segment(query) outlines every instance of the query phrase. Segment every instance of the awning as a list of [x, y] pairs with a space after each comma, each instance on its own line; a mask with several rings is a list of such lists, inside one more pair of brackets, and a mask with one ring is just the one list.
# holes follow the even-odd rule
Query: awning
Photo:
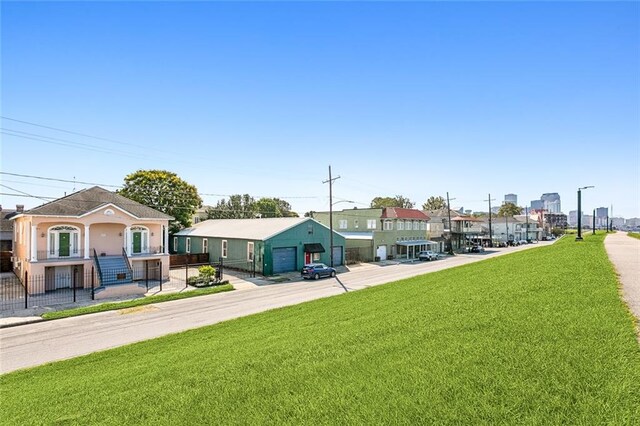
[[304, 252], [311, 253], [324, 253], [325, 251], [324, 247], [319, 243], [312, 243], [308, 244], [304, 244]]
[[414, 246], [432, 244], [437, 244], [439, 243], [433, 241], [427, 240], [411, 240], [409, 241], [397, 241], [396, 243], [397, 245], [406, 246]]

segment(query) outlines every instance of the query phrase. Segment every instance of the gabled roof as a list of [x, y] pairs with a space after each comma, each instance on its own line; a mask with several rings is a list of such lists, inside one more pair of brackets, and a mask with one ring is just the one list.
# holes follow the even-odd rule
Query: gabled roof
[[382, 213], [381, 218], [386, 219], [404, 219], [427, 220], [431, 219], [425, 213], [420, 210], [394, 207], [388, 207], [384, 208]]
[[445, 208], [444, 209], [432, 210], [422, 210], [422, 212], [426, 214], [431, 219], [437, 217], [445, 217], [445, 218], [449, 216], [449, 214], [453, 217], [459, 215], [459, 212], [452, 209], [450, 211]]
[[16, 215], [16, 210], [1, 210], [0, 213], [0, 231], [13, 231], [13, 221], [9, 220], [12, 219], [10, 218]]
[[176, 236], [191, 236], [217, 238], [244, 239], [253, 240], [265, 240], [307, 221], [318, 222], [310, 218], [302, 217], [296, 217], [286, 218], [229, 219], [212, 219], [201, 222], [189, 228], [184, 229], [173, 235]]
[[108, 205], [112, 205], [128, 213], [137, 218], [144, 219], [159, 219], [174, 220], [171, 216], [120, 195], [97, 186], [95, 186], [74, 193], [34, 208], [24, 212], [24, 215], [43, 216], [57, 216], [80, 217], [92, 212], [100, 208]]
[[453, 218], [452, 217], [451, 221], [460, 221], [479, 222], [483, 222], [485, 221], [481, 218], [479, 218], [472, 216], [457, 216]]

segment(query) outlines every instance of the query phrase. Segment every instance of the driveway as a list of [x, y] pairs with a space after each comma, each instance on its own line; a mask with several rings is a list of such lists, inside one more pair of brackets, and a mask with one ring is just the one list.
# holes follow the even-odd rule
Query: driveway
[[0, 361], [0, 374], [49, 362], [65, 359], [208, 325], [231, 319], [312, 300], [341, 294], [405, 278], [475, 262], [498, 256], [552, 244], [547, 242], [523, 246], [494, 249], [478, 254], [465, 254], [430, 262], [387, 264], [371, 264], [349, 267], [350, 271], [339, 274], [335, 279], [330, 278], [316, 281], [305, 281], [301, 280], [278, 283], [266, 283], [262, 280], [248, 281], [238, 286], [236, 291], [208, 296], [172, 301], [129, 310], [113, 311], [0, 329], [0, 343], [2, 350]]

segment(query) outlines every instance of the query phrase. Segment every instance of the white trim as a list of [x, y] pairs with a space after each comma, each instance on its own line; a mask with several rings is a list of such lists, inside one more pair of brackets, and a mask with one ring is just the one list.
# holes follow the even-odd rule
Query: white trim
[[185, 243], [185, 252], [189, 254], [191, 250], [191, 238], [189, 237], [187, 237]]
[[[69, 248], [69, 256], [64, 256], [64, 258], [70, 258], [79, 257], [79, 243], [80, 229], [78, 226], [66, 224], [57, 224], [48, 228], [47, 233], [47, 259], [53, 259], [60, 258], [59, 253], [59, 237], [60, 231], [69, 231], [70, 235]], [[55, 229], [57, 228], [67, 228], [65, 229]]]
[[31, 254], [31, 262], [37, 262], [37, 226], [33, 225], [31, 227], [31, 235], [30, 248]]
[[225, 239], [224, 238], [221, 242], [221, 257], [223, 258], [227, 258], [228, 252], [228, 241]]
[[203, 238], [202, 241], [202, 253], [208, 253], [208, 238]]
[[179, 243], [178, 237], [174, 236], [173, 238], [173, 242], [174, 252], [177, 252]]
[[84, 227], [84, 255], [84, 259], [90, 259], [90, 252], [89, 254], [90, 248], [90, 225], [85, 224]]
[[[147, 226], [135, 224], [128, 228], [129, 237], [130, 245], [128, 253], [129, 255], [148, 254], [150, 251], [149, 243], [150, 239], [150, 231]], [[133, 236], [134, 232], [141, 232], [141, 251], [138, 253], [134, 253], [134, 241]]]
[[253, 262], [255, 254], [255, 249], [254, 242], [247, 242], [247, 261]]

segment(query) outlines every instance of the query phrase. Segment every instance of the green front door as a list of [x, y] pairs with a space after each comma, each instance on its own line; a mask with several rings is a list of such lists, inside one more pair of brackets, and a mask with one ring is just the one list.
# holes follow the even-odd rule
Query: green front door
[[133, 239], [133, 253], [141, 253], [142, 249], [142, 233], [140, 232], [134, 232], [132, 237]]
[[59, 233], [59, 251], [58, 256], [61, 257], [68, 257], [70, 254], [70, 233], [61, 233], [63, 232]]

